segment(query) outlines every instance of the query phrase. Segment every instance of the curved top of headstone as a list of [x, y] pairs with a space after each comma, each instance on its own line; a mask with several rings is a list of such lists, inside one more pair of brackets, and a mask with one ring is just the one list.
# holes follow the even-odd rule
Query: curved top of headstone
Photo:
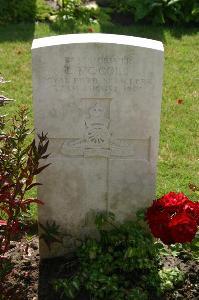
[[154, 40], [149, 39], [123, 35], [108, 34], [98, 33], [88, 33], [84, 34], [71, 34], [54, 36], [42, 38], [37, 39], [33, 40], [32, 49], [61, 45], [68, 44], [74, 44], [95, 43], [111, 44], [126, 45], [152, 49], [162, 51], [164, 51], [162, 42]]

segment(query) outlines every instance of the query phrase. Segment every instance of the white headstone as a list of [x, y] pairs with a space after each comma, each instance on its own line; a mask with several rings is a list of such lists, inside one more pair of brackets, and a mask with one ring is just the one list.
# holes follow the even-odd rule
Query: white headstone
[[[39, 222], [44, 224], [48, 221], [55, 221], [60, 227], [62, 231], [70, 234], [75, 237], [82, 237], [92, 232], [92, 227], [87, 221], [87, 216], [91, 210], [99, 211], [106, 210], [114, 212], [118, 220], [129, 219], [140, 208], [149, 204], [154, 197], [155, 193], [156, 162], [158, 154], [159, 131], [163, 65], [163, 46], [161, 42], [140, 38], [128, 36], [104, 34], [75, 34], [71, 35], [56, 36], [33, 40], [32, 48], [33, 66], [33, 86], [35, 127], [37, 132], [48, 132], [50, 143], [49, 150], [52, 154], [49, 159], [50, 165], [39, 177], [39, 181], [43, 184], [39, 189], [39, 196], [46, 204], [39, 209]], [[64, 247], [56, 245], [49, 254], [46, 246], [41, 241], [40, 249], [41, 257], [58, 255], [70, 250], [73, 245], [72, 239], [66, 237]]]

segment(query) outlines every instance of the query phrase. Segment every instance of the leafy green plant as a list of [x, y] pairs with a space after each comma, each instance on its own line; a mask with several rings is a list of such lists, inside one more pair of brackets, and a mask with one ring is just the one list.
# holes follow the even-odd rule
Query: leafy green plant
[[61, 294], [62, 298], [67, 299], [72, 299], [83, 289], [87, 291], [90, 295], [96, 299], [148, 299], [149, 293], [153, 298], [160, 294], [160, 280], [158, 272], [158, 264], [159, 260], [157, 254], [156, 248], [150, 234], [143, 225], [143, 222], [138, 220], [125, 222], [123, 225], [115, 222], [113, 214], [101, 213], [96, 215], [96, 224], [100, 236], [100, 240], [91, 239], [87, 239], [78, 249], [76, 253], [77, 259], [78, 272], [70, 278], [60, 279], [54, 282], [54, 289]]
[[67, 26], [71, 28], [74, 28], [75, 26], [82, 25], [90, 25], [96, 23], [98, 18], [99, 12], [98, 10], [92, 8], [88, 8], [83, 5], [81, 0], [64, 0], [61, 8], [58, 13], [56, 21], [56, 25], [59, 26]]
[[170, 246], [170, 250], [173, 256], [179, 257], [181, 259], [186, 261], [189, 260], [194, 260], [199, 261], [199, 232], [191, 243], [183, 244], [175, 244]]
[[36, 0], [19, 0], [21, 1], [15, 0], [9, 0], [3, 1], [5, 0], [0, 0], [0, 8], [1, 6], [0, 15], [0, 23], [19, 22], [24, 21], [28, 21], [30, 22], [34, 20], [36, 12]]
[[197, 0], [141, 0], [143, 1], [137, 0], [112, 0], [111, 5], [115, 13], [130, 14], [132, 15], [132, 21], [146, 21], [151, 23], [160, 24], [167, 24], [174, 23], [178, 24], [193, 23], [199, 23], [199, 5]]
[[183, 282], [185, 278], [185, 274], [180, 270], [176, 267], [174, 268], [163, 268], [163, 269], [159, 271], [159, 273], [161, 280], [161, 288], [162, 292], [166, 292], [165, 291], [174, 289], [174, 287]]
[[44, 0], [9, 0], [3, 1], [5, 0], [0, 0], [0, 8], [1, 6], [0, 15], [0, 23], [5, 23], [32, 22], [36, 20], [42, 21], [47, 20], [48, 20], [50, 15], [53, 14], [53, 10], [49, 5], [48, 6]]
[[38, 21], [44, 21], [49, 20], [51, 15], [55, 14], [55, 11], [43, 0], [37, 0], [36, 2], [37, 6], [36, 4], [36, 10], [35, 19]]

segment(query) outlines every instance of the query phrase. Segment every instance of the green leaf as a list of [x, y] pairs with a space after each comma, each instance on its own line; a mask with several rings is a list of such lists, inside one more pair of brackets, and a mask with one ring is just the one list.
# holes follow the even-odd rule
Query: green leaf
[[175, 3], [180, 3], [181, 2], [182, 4], [182, 0], [170, 0], [167, 5], [167, 6], [171, 6], [177, 4]]

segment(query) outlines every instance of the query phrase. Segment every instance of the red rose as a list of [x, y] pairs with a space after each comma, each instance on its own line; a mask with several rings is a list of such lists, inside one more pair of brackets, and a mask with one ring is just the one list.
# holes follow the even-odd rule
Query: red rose
[[167, 226], [165, 224], [161, 223], [157, 224], [153, 224], [149, 225], [151, 232], [152, 233], [154, 237], [159, 238], [164, 244], [169, 245], [175, 243], [175, 240], [174, 242], [172, 235], [171, 237], [170, 231], [169, 231]]
[[195, 236], [197, 229], [197, 225], [199, 225], [199, 203], [193, 202], [188, 199], [183, 193], [178, 193], [170, 192], [159, 199], [153, 201], [152, 205], [148, 209], [146, 215], [146, 219], [152, 233], [154, 237], [159, 238], [166, 244], [191, 242]]
[[178, 213], [180, 214], [176, 214], [171, 220], [168, 225], [168, 228], [172, 237], [176, 244], [177, 243], [184, 243], [191, 242], [194, 238], [197, 231], [197, 224], [195, 220], [185, 213]]
[[183, 193], [179, 193], [171, 192], [159, 199], [160, 203], [168, 212], [172, 213], [181, 212], [183, 211], [183, 207], [188, 200], [189, 202], [189, 200]]
[[154, 220], [154, 216], [157, 215], [157, 217], [158, 217], [160, 213], [165, 212], [167, 213], [167, 218], [169, 218], [169, 215], [167, 211], [165, 211], [164, 205], [165, 204], [161, 202], [160, 199], [156, 199], [158, 200], [154, 200], [152, 204], [148, 209], [146, 213], [146, 218], [148, 222], [153, 222]]
[[161, 211], [161, 207], [158, 205], [158, 201], [154, 201], [152, 206], [147, 210], [146, 217], [148, 223], [152, 234], [153, 234], [154, 237], [159, 238], [166, 244], [171, 244], [172, 242], [172, 238], [168, 229], [168, 225], [170, 220], [169, 215], [169, 214], [164, 211]]
[[189, 200], [187, 203], [185, 203], [183, 210], [185, 212], [190, 216], [196, 221], [197, 225], [199, 225], [199, 202], [193, 202]]

